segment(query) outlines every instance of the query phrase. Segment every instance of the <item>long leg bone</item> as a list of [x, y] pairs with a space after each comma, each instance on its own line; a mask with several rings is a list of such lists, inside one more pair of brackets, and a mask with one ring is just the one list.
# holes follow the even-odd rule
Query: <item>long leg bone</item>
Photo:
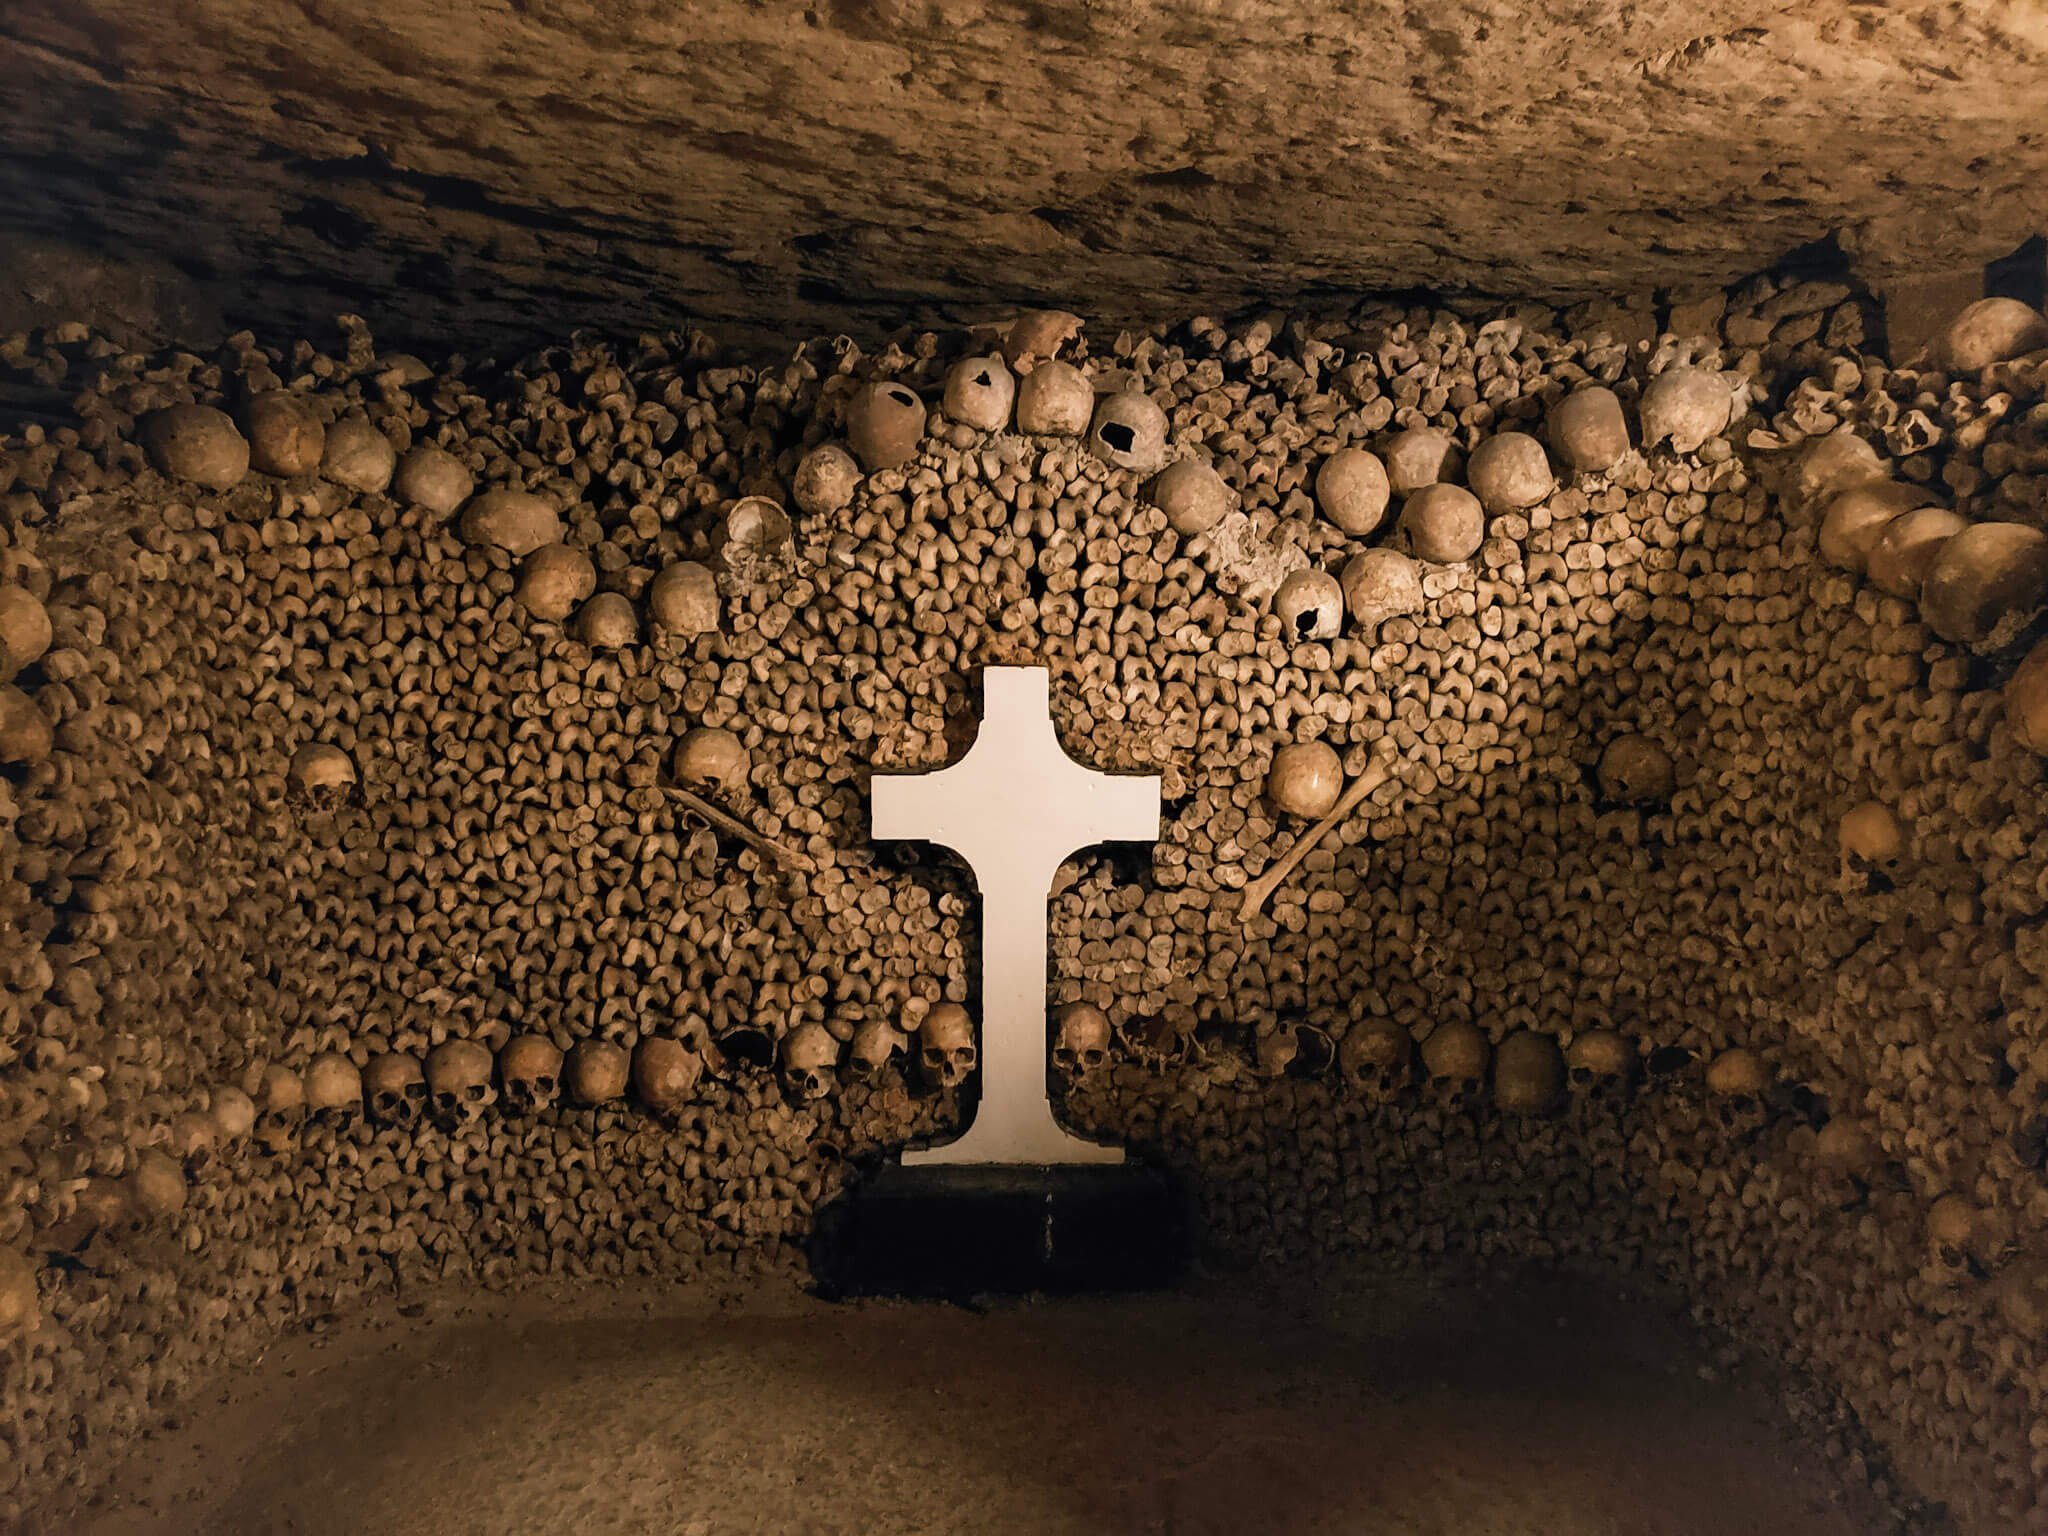
[[663, 785], [664, 790], [715, 826], [731, 834], [759, 853], [781, 864], [807, 873], [815, 871], [815, 863], [807, 855], [765, 837], [715, 805], [690, 791], [674, 785]]
[[1342, 795], [1333, 810], [1303, 835], [1257, 879], [1245, 887], [1239, 920], [1248, 920], [1259, 913], [1272, 895], [1309, 853], [1368, 796], [1390, 778], [1394, 755], [1392, 745], [1385, 737], [1376, 745], [1370, 762]]

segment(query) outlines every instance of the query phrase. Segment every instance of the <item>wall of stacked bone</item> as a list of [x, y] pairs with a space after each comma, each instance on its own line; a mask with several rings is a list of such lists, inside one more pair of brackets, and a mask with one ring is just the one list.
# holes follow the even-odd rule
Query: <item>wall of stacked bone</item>
[[1343, 320], [1191, 325], [1110, 339], [1048, 314], [989, 335], [809, 344], [777, 368], [729, 366], [701, 334], [563, 346], [507, 366], [386, 354], [350, 319], [337, 346], [135, 357], [68, 326], [0, 346], [14, 383], [53, 402], [7, 437], [0, 475], [0, 755], [5, 758], [0, 1359], [9, 1515], [83, 1490], [190, 1386], [358, 1296], [443, 1282], [785, 1268], [852, 1163], [957, 1123], [970, 1052], [975, 911], [958, 868], [865, 841], [866, 776], [942, 764], [971, 736], [976, 666], [1045, 663], [1064, 740], [1089, 764], [1165, 776], [1163, 842], [1070, 862], [1051, 897], [1059, 1088], [1071, 1120], [1182, 1170], [1211, 1253], [1248, 1262], [1349, 1257], [1381, 1269], [1484, 1257], [1562, 1259], [1668, 1279], [1742, 1351], [1793, 1362], [1811, 1378], [1794, 1396], [1846, 1461], [1977, 1531], [2020, 1529], [2048, 1485], [2048, 1105], [2044, 662], [2020, 660], [2048, 591], [2048, 332], [2030, 311], [1983, 305], [1911, 367], [1862, 356], [1864, 307], [1846, 286], [1767, 277], [1701, 304], [1455, 313], [1370, 304]]

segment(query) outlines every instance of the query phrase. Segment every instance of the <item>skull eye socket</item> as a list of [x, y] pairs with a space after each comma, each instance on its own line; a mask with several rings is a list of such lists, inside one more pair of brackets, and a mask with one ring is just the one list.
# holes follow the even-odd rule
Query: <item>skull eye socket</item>
[[426, 1089], [424, 1081], [415, 1081], [406, 1084], [402, 1091], [403, 1095], [407, 1098], [417, 1099], [425, 1097]]
[[532, 1079], [532, 1086], [540, 1092], [552, 1092], [555, 1087], [555, 1080], [552, 1076], [544, 1075], [538, 1075]]
[[974, 1046], [967, 1046], [960, 1049], [958, 1056], [961, 1065], [965, 1067], [973, 1067], [976, 1057], [976, 1052]]
[[472, 1102], [479, 1102], [483, 1100], [487, 1091], [486, 1086], [480, 1082], [469, 1086], [463, 1090], [463, 1097]]

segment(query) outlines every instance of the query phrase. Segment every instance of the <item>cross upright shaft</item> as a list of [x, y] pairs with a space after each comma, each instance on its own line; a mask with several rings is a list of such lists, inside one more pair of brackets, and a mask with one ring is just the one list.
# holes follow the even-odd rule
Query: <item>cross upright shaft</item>
[[976, 743], [962, 760], [930, 774], [877, 775], [872, 782], [872, 834], [877, 840], [918, 839], [949, 847], [972, 867], [982, 898], [981, 1101], [966, 1134], [943, 1146], [906, 1154], [904, 1162], [1039, 1164], [1122, 1161], [1122, 1150], [1074, 1137], [1057, 1124], [1045, 1091], [1046, 1043], [1047, 902], [1052, 878], [1063, 861], [1078, 849], [1106, 841], [1157, 841], [1160, 824], [1159, 777], [1100, 774], [1072, 761], [1059, 745], [1049, 710], [1049, 675], [1044, 668], [989, 667], [983, 673], [984, 713]]

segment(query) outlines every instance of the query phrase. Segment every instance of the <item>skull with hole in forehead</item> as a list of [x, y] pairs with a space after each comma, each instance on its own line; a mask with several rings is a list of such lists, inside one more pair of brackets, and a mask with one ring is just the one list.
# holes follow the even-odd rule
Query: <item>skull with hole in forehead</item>
[[1376, 1016], [1355, 1020], [1339, 1044], [1339, 1069], [1345, 1083], [1364, 1100], [1383, 1101], [1395, 1097], [1408, 1082], [1414, 1053], [1413, 1039], [1408, 1030], [1396, 1021]]
[[1059, 1009], [1056, 1036], [1052, 1057], [1055, 1067], [1070, 1080], [1077, 1080], [1099, 1071], [1108, 1064], [1112, 1039], [1111, 1023], [1105, 1012], [1091, 1003], [1077, 1002]]
[[409, 1053], [391, 1052], [372, 1056], [363, 1068], [363, 1083], [369, 1115], [379, 1123], [400, 1128], [409, 1127], [417, 1121], [425, 1107], [427, 1092], [424, 1075], [419, 1058]]
[[859, 1026], [852, 1037], [845, 1069], [852, 1080], [865, 1083], [879, 1082], [888, 1075], [890, 1069], [907, 1054], [907, 1036], [885, 1019], [870, 1019]]
[[330, 1051], [317, 1057], [309, 1064], [305, 1078], [305, 1099], [307, 1111], [315, 1123], [339, 1131], [352, 1127], [361, 1116], [363, 1108], [363, 1082], [361, 1072], [346, 1056]]
[[794, 1098], [803, 1101], [814, 1101], [828, 1096], [835, 1085], [839, 1055], [839, 1042], [822, 1023], [811, 1021], [799, 1025], [782, 1039], [780, 1050], [781, 1077], [786, 1091]]
[[499, 1053], [498, 1063], [502, 1097], [509, 1112], [530, 1113], [546, 1110], [554, 1104], [560, 1091], [563, 1054], [551, 1039], [539, 1034], [523, 1033], [510, 1039]]
[[433, 1118], [446, 1129], [460, 1129], [474, 1122], [497, 1097], [492, 1081], [494, 1061], [489, 1049], [477, 1041], [451, 1040], [434, 1047], [425, 1058], [424, 1072]]
[[957, 1088], [974, 1069], [977, 1058], [973, 1021], [963, 1006], [947, 1002], [932, 1006], [919, 1027], [919, 1062], [926, 1079], [934, 1085], [945, 1088]]

